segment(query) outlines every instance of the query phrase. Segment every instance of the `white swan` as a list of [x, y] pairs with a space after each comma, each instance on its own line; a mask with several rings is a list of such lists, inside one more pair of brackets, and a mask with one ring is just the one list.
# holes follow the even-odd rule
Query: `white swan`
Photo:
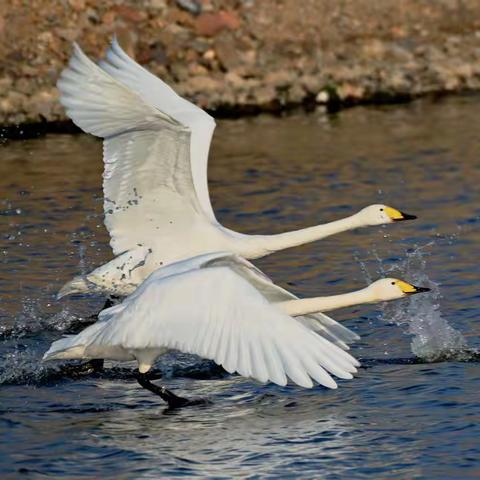
[[129, 294], [154, 270], [178, 260], [213, 251], [229, 251], [250, 259], [262, 257], [276, 251], [318, 240], [337, 233], [360, 227], [378, 225], [414, 218], [386, 205], [372, 205], [349, 217], [326, 224], [275, 235], [244, 235], [223, 227], [215, 218], [209, 198], [207, 180], [207, 164], [209, 147], [215, 124], [213, 118], [199, 108], [177, 95], [170, 87], [132, 60], [114, 40], [105, 60], [98, 65], [92, 62], [76, 44], [69, 65], [63, 72], [57, 85], [60, 92], [60, 99], [72, 121], [86, 132], [104, 138], [104, 203], [105, 223], [111, 237], [110, 243], [116, 258], [85, 276], [77, 277], [62, 288], [59, 297], [74, 293], [95, 290], [121, 296]]
[[182, 261], [156, 271], [131, 295], [120, 304], [102, 311], [98, 322], [88, 327], [80, 333], [54, 342], [44, 356], [43, 360], [103, 358], [120, 361], [137, 360], [139, 373], [137, 378], [142, 386], [158, 394], [173, 407], [188, 404], [187, 400], [151, 383], [145, 375], [158, 357], [172, 349], [196, 354], [220, 364], [229, 372], [280, 385], [287, 385], [287, 378], [302, 387], [311, 388], [314, 381], [329, 388], [337, 388], [336, 384], [329, 374], [345, 379], [351, 379], [359, 364], [352, 356], [313, 330], [314, 317], [305, 317], [319, 312], [362, 303], [392, 300], [429, 289], [416, 287], [398, 279], [382, 279], [361, 290], [347, 294], [319, 298], [272, 301], [268, 294], [271, 285], [249, 262], [230, 254], [216, 253]]

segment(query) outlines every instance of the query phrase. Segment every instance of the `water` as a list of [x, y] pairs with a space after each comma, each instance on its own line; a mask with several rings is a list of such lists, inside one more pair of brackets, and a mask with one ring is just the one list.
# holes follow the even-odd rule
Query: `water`
[[351, 290], [385, 274], [433, 287], [433, 293], [383, 305], [369, 305], [337, 311], [334, 315], [363, 337], [351, 350], [364, 366], [353, 381], [341, 381], [339, 390], [267, 386], [224, 373], [207, 362], [181, 354], [161, 359], [156, 369], [175, 392], [211, 399], [212, 405], [167, 413], [161, 400], [139, 387], [132, 378], [132, 365], [110, 365], [104, 373], [73, 377], [61, 364], [40, 364], [40, 359], [50, 342], [101, 308], [102, 298], [75, 297], [58, 303], [53, 296], [66, 280], [111, 258], [107, 236], [102, 223], [100, 142], [87, 136], [52, 135], [39, 139], [1, 145], [0, 262], [0, 475], [4, 478], [28, 477], [87, 478], [233, 477], [358, 478], [478, 478], [480, 474], [479, 418], [480, 408], [478, 349], [480, 345], [479, 313], [480, 173], [478, 124], [479, 97], [464, 97], [433, 102], [421, 101], [402, 106], [352, 109], [327, 118], [316, 113], [218, 122], [209, 173], [211, 193], [217, 216], [227, 226], [246, 233], [278, 232], [340, 218], [371, 203], [382, 202], [420, 216], [418, 221], [355, 231], [267, 257], [255, 262], [278, 283], [303, 296], [333, 294]]
[[[403, 309], [394, 304], [385, 304], [382, 314], [398, 325], [406, 325], [408, 334], [412, 334], [411, 345], [412, 353], [420, 359], [430, 362], [451, 359], [467, 360], [476, 355], [476, 351], [469, 348], [465, 336], [458, 330], [452, 326], [442, 314], [440, 301], [442, 297], [440, 285], [431, 280], [428, 275], [428, 266], [423, 249], [419, 247], [407, 253], [404, 261], [400, 261], [386, 270], [381, 268], [382, 264], [380, 260], [380, 269], [383, 275], [406, 275], [414, 284], [429, 287], [432, 292], [428, 295], [418, 295], [411, 298]], [[441, 244], [432, 242], [424, 247], [437, 246], [441, 249]]]

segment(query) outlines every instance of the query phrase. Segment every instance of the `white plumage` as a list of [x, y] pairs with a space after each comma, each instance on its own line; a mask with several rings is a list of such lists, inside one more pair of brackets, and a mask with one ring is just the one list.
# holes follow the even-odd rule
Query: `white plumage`
[[326, 224], [277, 235], [244, 235], [225, 228], [215, 219], [208, 192], [207, 169], [208, 154], [215, 123], [210, 115], [176, 94], [170, 87], [132, 60], [114, 40], [105, 60], [96, 65], [76, 46], [68, 67], [63, 72], [58, 83], [61, 101], [71, 119], [86, 132], [104, 138], [104, 203], [105, 223], [111, 237], [111, 247], [116, 258], [84, 277], [79, 277], [68, 283], [59, 293], [60, 297], [71, 293], [98, 290], [122, 296], [130, 293], [152, 272], [158, 268], [179, 260], [214, 251], [229, 251], [247, 258], [257, 258], [279, 250], [323, 238], [336, 233], [358, 227], [388, 223], [407, 218], [397, 210], [381, 205], [373, 205], [350, 217]]
[[129, 297], [120, 304], [100, 312], [99, 321], [75, 336], [64, 338], [52, 344], [44, 359], [71, 359], [106, 358], [114, 360], [137, 360], [140, 373], [148, 372], [157, 357], [172, 349], [196, 354], [220, 364], [228, 371], [265, 382], [269, 381], [285, 386], [288, 377], [292, 382], [307, 388], [312, 387], [314, 381], [330, 388], [337, 388], [329, 373], [349, 380], [359, 364], [353, 357], [303, 324], [301, 320], [289, 316], [268, 299], [249, 278], [261, 279], [258, 284], [268, 284], [268, 279], [262, 279], [251, 264], [231, 255], [221, 253], [201, 256], [176, 263], [154, 273]]
[[139, 373], [138, 381], [142, 386], [161, 396], [172, 407], [183, 406], [194, 403], [150, 382], [145, 376], [159, 356], [171, 350], [200, 355], [221, 365], [230, 373], [236, 372], [259, 381], [286, 385], [288, 379], [302, 387], [311, 388], [315, 382], [330, 388], [337, 388], [331, 375], [350, 380], [360, 363], [341, 348], [354, 334], [319, 312], [357, 304], [391, 300], [428, 290], [394, 278], [381, 279], [362, 289], [349, 293], [325, 297], [298, 299], [276, 286], [249, 262], [235, 255], [220, 252], [204, 255], [174, 263], [155, 272], [146, 279], [135, 292], [122, 302], [101, 312], [98, 321], [78, 334], [54, 342], [44, 356], [44, 360], [65, 359], [86, 359], [137, 360]]

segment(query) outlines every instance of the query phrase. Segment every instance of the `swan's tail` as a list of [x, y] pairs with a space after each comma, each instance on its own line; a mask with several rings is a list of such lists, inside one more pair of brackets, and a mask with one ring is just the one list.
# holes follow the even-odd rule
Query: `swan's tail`
[[92, 352], [89, 348], [96, 337], [105, 326], [106, 322], [98, 321], [97, 322], [89, 326], [79, 333], [80, 334], [66, 336], [52, 343], [48, 351], [44, 355], [42, 359], [43, 361], [63, 359], [86, 359], [91, 358], [91, 353], [99, 353], [97, 352]]
[[63, 338], [52, 343], [48, 351], [43, 355], [42, 361], [54, 360], [63, 359], [81, 359], [85, 357], [85, 345], [80, 345], [76, 344], [77, 336], [71, 335]]
[[76, 276], [70, 281], [65, 284], [56, 295], [57, 300], [69, 295], [77, 293], [83, 293], [88, 292], [92, 290], [93, 283], [88, 281], [85, 276]]

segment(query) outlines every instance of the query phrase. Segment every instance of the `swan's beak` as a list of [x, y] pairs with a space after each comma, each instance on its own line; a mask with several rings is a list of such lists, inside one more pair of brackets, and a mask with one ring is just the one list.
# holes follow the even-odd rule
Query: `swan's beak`
[[385, 212], [392, 220], [393, 221], [398, 222], [396, 221], [412, 220], [417, 218], [417, 216], [408, 214], [400, 211], [391, 207], [385, 207]]
[[425, 287], [418, 287], [414, 285], [408, 283], [401, 280], [400, 280], [396, 282], [398, 286], [402, 291], [402, 292], [408, 295], [431, 291], [430, 290], [432, 289]]
[[421, 293], [423, 292], [427, 292], [431, 291], [431, 289], [427, 287], [421, 287], [413, 286], [415, 290], [414, 292], [411, 292], [411, 294]]

